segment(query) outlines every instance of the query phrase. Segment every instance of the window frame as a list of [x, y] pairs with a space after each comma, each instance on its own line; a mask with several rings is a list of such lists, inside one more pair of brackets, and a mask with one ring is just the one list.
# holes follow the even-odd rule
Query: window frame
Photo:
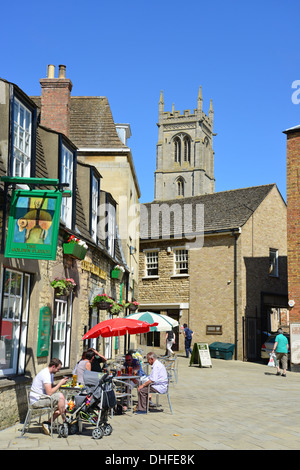
[[[17, 91], [13, 85], [11, 90], [10, 107], [10, 127], [11, 131], [9, 136], [10, 142], [9, 146], [10, 156], [9, 172], [10, 176], [31, 177], [35, 176], [36, 156], [36, 115], [37, 117], [36, 108], [29, 101], [26, 97], [17, 92]], [[24, 171], [19, 175], [16, 174], [15, 169], [15, 163], [17, 147], [15, 145], [15, 106], [17, 102], [22, 107], [31, 115], [30, 132], [30, 141], [28, 144], [29, 151], [28, 162], [25, 173]]]
[[[157, 278], [159, 275], [159, 249], [146, 249], [148, 250], [144, 250], [145, 260], [145, 276], [148, 278]], [[153, 255], [155, 252], [156, 256], [156, 261], [154, 267], [149, 268], [149, 261], [148, 256], [150, 256], [152, 252]], [[149, 269], [157, 271], [154, 273], [149, 273]]]
[[[174, 276], [187, 276], [189, 273], [189, 250], [181, 246], [182, 247], [174, 247], [173, 250], [173, 263], [174, 261], [173, 270]], [[181, 259], [176, 259], [176, 257], [179, 252], [185, 252], [186, 258], [187, 259], [179, 260]], [[185, 263], [186, 267], [181, 268], [177, 268], [177, 263]], [[181, 273], [180, 269], [182, 269]]]
[[[100, 200], [100, 178], [97, 178], [91, 167], [90, 188], [90, 195], [91, 193], [90, 202], [90, 233], [96, 245], [98, 241], [98, 227], [99, 217], [98, 212]], [[96, 191], [94, 191], [94, 182], [98, 183], [97, 184]]]
[[[60, 359], [62, 363], [62, 368], [67, 368], [70, 366], [71, 338], [72, 323], [73, 305], [73, 293], [72, 291], [68, 297], [55, 297], [54, 300], [53, 316], [52, 325], [52, 334], [51, 343], [52, 357], [56, 357]], [[59, 353], [55, 350], [54, 343], [61, 344], [61, 349]], [[64, 330], [63, 335], [57, 327], [59, 324], [63, 326]], [[65, 310], [63, 312], [66, 318], [61, 319], [61, 315], [58, 315], [61, 310]]]
[[[272, 277], [279, 277], [279, 262], [278, 249], [273, 248], [269, 248], [269, 276]], [[273, 260], [275, 259], [275, 264], [273, 264]]]
[[117, 222], [116, 217], [116, 204], [112, 199], [106, 191], [106, 224], [105, 228], [106, 238], [105, 240], [106, 248], [110, 256], [114, 257], [115, 253], [115, 243], [117, 230], [116, 226]]
[[[4, 319], [12, 323], [12, 334], [14, 335], [12, 351], [13, 353], [13, 358], [12, 367], [6, 368], [0, 368], [0, 377], [4, 377], [14, 375], [21, 375], [25, 373], [25, 364], [27, 343], [27, 339], [29, 315], [29, 311], [31, 287], [31, 277], [29, 273], [27, 273], [8, 268], [4, 268], [2, 273], [1, 294], [0, 335], [2, 331], [2, 323]], [[4, 314], [5, 293], [8, 300], [8, 309], [9, 307], [11, 298], [15, 297], [13, 311], [15, 312], [16, 299], [18, 298], [19, 310], [17, 317], [15, 315], [10, 319], [8, 310], [8, 317], [4, 317], [3, 312]], [[11, 284], [12, 286], [12, 276], [13, 274], [21, 277], [20, 294], [16, 294], [12, 295]], [[9, 273], [9, 290], [6, 294], [4, 285], [6, 277], [6, 273]], [[19, 325], [14, 329], [13, 325], [14, 323]]]
[[[59, 179], [61, 183], [71, 183], [66, 189], [71, 191], [71, 198], [62, 198], [61, 211], [60, 217], [61, 221], [67, 228], [74, 229], [75, 223], [75, 213], [74, 206], [75, 208], [76, 190], [76, 172], [77, 154], [76, 150], [66, 143], [60, 134], [59, 151], [59, 170], [58, 168]], [[72, 156], [71, 170], [68, 166], [64, 165], [65, 161], [66, 155]], [[66, 182], [64, 167], [70, 172], [71, 171], [71, 177]], [[65, 210], [68, 214], [64, 215]]]

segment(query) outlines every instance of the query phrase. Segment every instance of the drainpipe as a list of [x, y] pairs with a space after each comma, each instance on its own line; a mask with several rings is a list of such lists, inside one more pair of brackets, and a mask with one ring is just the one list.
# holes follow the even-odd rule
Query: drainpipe
[[232, 234], [235, 238], [234, 243], [234, 313], [235, 335], [235, 360], [237, 360], [237, 356], [238, 336], [238, 322], [237, 301], [237, 241], [238, 237], [241, 232], [241, 228], [239, 227], [237, 232], [233, 230]]

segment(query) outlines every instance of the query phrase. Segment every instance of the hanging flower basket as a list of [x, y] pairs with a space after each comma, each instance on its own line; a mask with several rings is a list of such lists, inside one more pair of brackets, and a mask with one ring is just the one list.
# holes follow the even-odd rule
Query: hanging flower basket
[[124, 306], [116, 302], [114, 302], [113, 305], [110, 305], [109, 312], [110, 314], [115, 315], [119, 315], [123, 310]]
[[98, 295], [94, 297], [91, 303], [91, 307], [94, 307], [99, 309], [100, 310], [108, 310], [114, 302], [111, 298], [106, 295], [108, 294], [101, 294], [103, 295]]
[[51, 283], [51, 287], [55, 288], [54, 289], [55, 295], [56, 297], [65, 296], [69, 296], [71, 292], [75, 289], [76, 285], [74, 279], [70, 278], [55, 278]]
[[132, 312], [136, 311], [138, 309], [139, 303], [135, 301], [134, 302], [130, 302], [126, 304], [125, 303], [125, 307], [128, 307], [129, 311]]
[[63, 250], [64, 254], [66, 254], [74, 258], [82, 260], [84, 259], [87, 252], [88, 247], [86, 243], [80, 240], [73, 235], [72, 235], [68, 238], [67, 243], [63, 243]]
[[118, 280], [122, 280], [125, 270], [123, 266], [117, 265], [116, 265], [111, 272], [111, 278], [118, 279]]

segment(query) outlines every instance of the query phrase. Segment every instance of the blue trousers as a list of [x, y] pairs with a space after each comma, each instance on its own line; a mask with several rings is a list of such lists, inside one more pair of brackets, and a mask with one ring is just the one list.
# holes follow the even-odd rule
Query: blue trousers
[[185, 338], [185, 346], [186, 356], [188, 359], [189, 355], [189, 351], [192, 355], [191, 343], [192, 339], [189, 339]]

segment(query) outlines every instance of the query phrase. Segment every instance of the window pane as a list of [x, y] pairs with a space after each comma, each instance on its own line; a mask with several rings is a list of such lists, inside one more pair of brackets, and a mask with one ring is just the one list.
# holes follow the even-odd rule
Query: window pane
[[146, 271], [148, 276], [157, 275], [158, 275], [158, 252], [156, 251], [154, 252], [147, 252], [146, 255]]
[[22, 176], [20, 177], [30, 176], [31, 143], [31, 131], [32, 115], [30, 111], [16, 98], [14, 98], [14, 130], [13, 153], [13, 176]]
[[[24, 275], [11, 270], [5, 270], [4, 277], [3, 297], [1, 301], [3, 307], [1, 315], [0, 348], [0, 375], [9, 375], [18, 373], [17, 367], [18, 362], [24, 364], [25, 352], [26, 346], [27, 330], [26, 315], [23, 322], [22, 315], [22, 308], [23, 300], [22, 296]], [[22, 323], [22, 347], [20, 347], [20, 342], [21, 321]], [[19, 370], [23, 371], [23, 365]], [[20, 360], [20, 354], [22, 354], [22, 358]], [[26, 303], [28, 308], [28, 301]]]

